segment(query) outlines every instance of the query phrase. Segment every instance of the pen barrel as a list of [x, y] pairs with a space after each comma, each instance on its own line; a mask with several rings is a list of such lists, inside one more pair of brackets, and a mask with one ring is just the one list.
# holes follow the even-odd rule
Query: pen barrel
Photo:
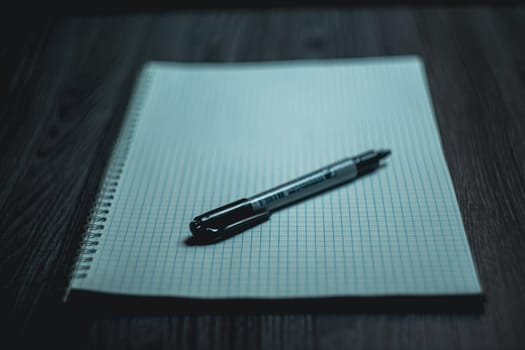
[[353, 158], [346, 158], [339, 161], [276, 187], [254, 196], [248, 199], [251, 205], [254, 210], [263, 210], [273, 211], [315, 194], [351, 180], [357, 176], [358, 172], [357, 165]]

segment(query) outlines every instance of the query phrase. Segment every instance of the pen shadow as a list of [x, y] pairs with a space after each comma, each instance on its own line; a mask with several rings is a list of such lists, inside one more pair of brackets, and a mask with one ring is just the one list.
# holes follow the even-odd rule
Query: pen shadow
[[[363, 174], [358, 177], [342, 183], [333, 186], [325, 190], [310, 195], [295, 201], [291, 202], [277, 210], [271, 213], [273, 214], [288, 208], [300, 202], [306, 201], [323, 194], [329, 193], [348, 185], [356, 181], [360, 181], [363, 179], [375, 174], [376, 173], [383, 170], [387, 165], [382, 162], [378, 167], [368, 172]], [[195, 247], [213, 245], [218, 244], [234, 237], [254, 227], [264, 223], [265, 221], [259, 223], [256, 225], [243, 230], [238, 232], [234, 232], [224, 236], [217, 238], [207, 240], [190, 235], [183, 239], [182, 243], [189, 247]]]

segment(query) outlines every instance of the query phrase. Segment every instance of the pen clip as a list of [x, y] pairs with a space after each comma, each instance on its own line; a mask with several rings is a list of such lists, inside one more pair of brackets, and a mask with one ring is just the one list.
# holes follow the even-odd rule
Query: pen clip
[[266, 210], [254, 210], [247, 199], [241, 199], [210, 211], [194, 218], [190, 225], [190, 230], [195, 238], [201, 241], [212, 242], [221, 240], [248, 229], [267, 220], [270, 216], [270, 212]]
[[256, 212], [251, 216], [243, 218], [233, 223], [229, 224], [222, 229], [222, 234], [227, 237], [240, 232], [244, 231], [257, 225], [269, 219], [270, 217], [270, 211], [262, 211], [260, 212]]

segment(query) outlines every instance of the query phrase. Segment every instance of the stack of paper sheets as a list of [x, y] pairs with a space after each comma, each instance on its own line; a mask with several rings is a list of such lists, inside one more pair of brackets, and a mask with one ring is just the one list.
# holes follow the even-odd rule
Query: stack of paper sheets
[[[481, 292], [450, 177], [442, 151], [422, 62], [416, 57], [391, 57], [387, 58], [268, 63], [216, 64], [149, 63], [140, 75], [110, 168], [125, 151], [125, 163], [102, 229], [95, 252], [86, 249], [71, 288], [113, 293], [204, 298], [281, 298], [347, 296], [477, 294]], [[251, 196], [343, 158], [379, 147], [393, 151], [383, 168], [368, 176], [274, 213], [269, 221], [219, 244], [204, 246], [186, 246], [183, 241], [191, 235], [188, 225], [194, 216], [238, 199]]]

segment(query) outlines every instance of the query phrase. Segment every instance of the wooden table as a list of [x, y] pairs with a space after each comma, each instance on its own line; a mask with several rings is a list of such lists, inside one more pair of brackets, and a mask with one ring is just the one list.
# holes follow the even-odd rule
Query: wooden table
[[[233, 9], [213, 11], [173, 11], [115, 14], [108, 16], [42, 16], [29, 19], [15, 18], [2, 23], [0, 119], [0, 257], [2, 342], [28, 348], [148, 348], [154, 347], [234, 349], [263, 348], [274, 349], [405, 348], [517, 348], [525, 345], [525, 9], [521, 7], [360, 7], [340, 8]], [[134, 78], [141, 65], [147, 60], [206, 61], [256, 61], [304, 58], [338, 58], [417, 53], [424, 59], [443, 146], [470, 244], [487, 301], [481, 315], [421, 313], [283, 313], [231, 314], [173, 313], [145, 316], [130, 314], [92, 317], [70, 314], [60, 303], [83, 227], [114, 138], [119, 129]]]

